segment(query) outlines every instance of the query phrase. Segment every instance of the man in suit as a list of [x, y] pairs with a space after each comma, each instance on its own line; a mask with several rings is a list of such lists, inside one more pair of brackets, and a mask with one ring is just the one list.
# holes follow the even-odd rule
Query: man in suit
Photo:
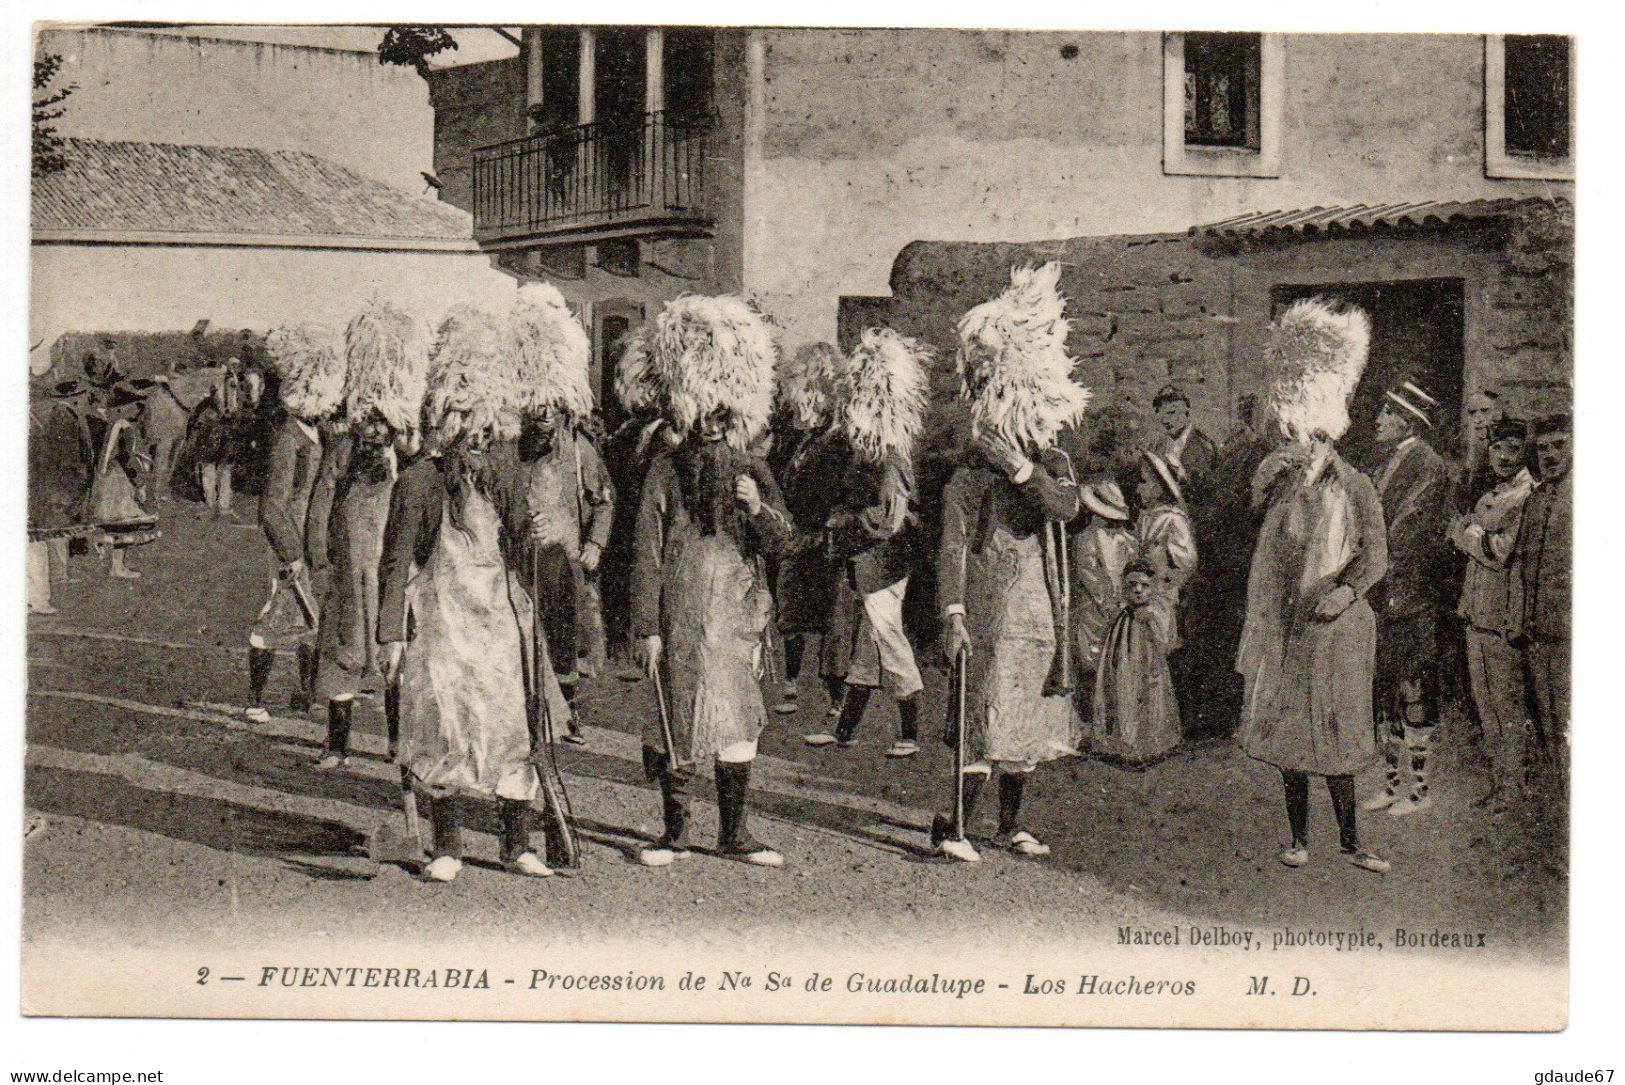
[[1566, 788], [1569, 721], [1570, 622], [1572, 586], [1572, 458], [1570, 417], [1565, 414], [1538, 419], [1532, 430], [1540, 482], [1526, 503], [1515, 551], [1511, 590], [1515, 598], [1510, 610], [1509, 640], [1521, 648], [1534, 712], [1539, 754], [1560, 774], [1559, 784]]
[[1386, 457], [1375, 481], [1385, 517], [1390, 565], [1377, 594], [1378, 641], [1375, 680], [1376, 707], [1386, 760], [1385, 788], [1364, 801], [1364, 810], [1385, 810], [1399, 818], [1431, 808], [1428, 762], [1438, 710], [1437, 634], [1446, 513], [1451, 497], [1447, 464], [1429, 442], [1437, 401], [1413, 381], [1404, 381], [1388, 391], [1377, 419], [1377, 444]]
[[1152, 451], [1158, 454], [1173, 470], [1182, 488], [1189, 493], [1192, 480], [1202, 481], [1211, 471], [1217, 462], [1218, 448], [1214, 441], [1190, 421], [1190, 402], [1182, 388], [1175, 384], [1167, 384], [1153, 398], [1153, 409], [1164, 432]]

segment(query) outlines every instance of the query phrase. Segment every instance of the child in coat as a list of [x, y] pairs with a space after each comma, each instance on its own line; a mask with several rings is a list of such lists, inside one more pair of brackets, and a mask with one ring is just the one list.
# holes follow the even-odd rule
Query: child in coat
[[1156, 571], [1150, 563], [1137, 558], [1126, 566], [1123, 578], [1124, 604], [1106, 635], [1094, 691], [1094, 710], [1090, 733], [1094, 752], [1140, 767], [1164, 756], [1178, 745], [1181, 737], [1180, 719], [1167, 660], [1173, 637], [1169, 612], [1154, 605]]

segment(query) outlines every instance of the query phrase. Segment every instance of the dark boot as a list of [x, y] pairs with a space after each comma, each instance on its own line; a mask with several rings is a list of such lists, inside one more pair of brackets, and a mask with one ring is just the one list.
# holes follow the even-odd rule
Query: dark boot
[[275, 650], [251, 647], [248, 651], [249, 691], [249, 703], [252, 708], [262, 706], [264, 692], [275, 660]]
[[749, 784], [750, 763], [728, 763], [718, 762], [715, 767], [715, 778], [720, 821], [718, 843], [718, 850], [721, 855], [740, 858], [757, 866], [782, 867], [784, 860], [780, 853], [756, 841], [749, 833], [746, 824], [746, 807]]
[[999, 793], [1000, 810], [999, 825], [995, 839], [1001, 845], [1020, 855], [1031, 858], [1039, 858], [1051, 854], [1051, 847], [1041, 842], [1032, 832], [1020, 828], [1019, 819], [1023, 793], [1029, 778], [1029, 773], [1002, 772], [1000, 776]]
[[919, 735], [919, 694], [898, 701], [900, 732], [901, 739], [906, 742], [917, 742]]
[[384, 694], [385, 718], [389, 760], [394, 761], [398, 752], [400, 729], [400, 691], [397, 683], [386, 683]]
[[1339, 829], [1341, 852], [1349, 862], [1360, 869], [1379, 874], [1387, 873], [1391, 868], [1390, 861], [1367, 849], [1360, 847], [1356, 825], [1356, 804], [1353, 777], [1349, 775], [1327, 776], [1327, 783]]
[[[1338, 827], [1341, 850], [1347, 853], [1359, 852], [1359, 841], [1353, 779], [1351, 775], [1327, 776], [1326, 781]], [[1306, 794], [1303, 801], [1307, 805]]]
[[999, 776], [999, 819], [997, 833], [999, 839], [1007, 841], [1019, 831], [1019, 817], [1023, 794], [1028, 774], [1003, 772]]
[[[1305, 772], [1282, 769], [1284, 799], [1292, 838], [1290, 844], [1277, 855], [1283, 865], [1293, 868], [1301, 867], [1309, 861], [1307, 846], [1308, 778]], [[1349, 798], [1352, 804], [1352, 791]]]
[[662, 837], [649, 847], [640, 852], [639, 861], [648, 866], [663, 866], [689, 855], [687, 832], [690, 815], [689, 771], [682, 769], [672, 769], [665, 753], [643, 746], [642, 753], [645, 777], [656, 781], [660, 787], [664, 830]]
[[584, 746], [588, 743], [583, 731], [577, 706], [578, 687], [575, 680], [561, 683], [560, 688], [569, 709], [569, 720], [563, 740], [571, 744]]
[[[987, 773], [962, 773], [961, 778], [961, 790], [963, 802], [965, 836], [968, 837], [968, 827], [972, 819], [976, 801], [988, 777]], [[952, 812], [935, 815], [931, 833], [931, 842], [933, 847], [937, 847], [944, 841], [954, 837]]]
[[431, 859], [424, 872], [425, 880], [449, 883], [460, 872], [463, 843], [456, 797], [451, 795], [430, 799], [428, 804], [432, 833]]
[[340, 767], [347, 761], [349, 740], [352, 723], [353, 701], [348, 699], [330, 699], [328, 705], [327, 739], [324, 753], [318, 761], [316, 767], [324, 770]]
[[312, 706], [318, 665], [316, 649], [309, 645], [299, 645], [296, 651], [298, 671], [298, 687], [290, 697], [290, 710], [301, 714], [309, 712]]
[[872, 692], [871, 687], [847, 685], [836, 730], [837, 745], [850, 746], [855, 743], [855, 734], [861, 722]]
[[450, 857], [460, 859], [463, 853], [463, 842], [456, 796], [449, 795], [439, 798], [431, 798], [428, 804], [432, 831], [431, 858]]
[[783, 637], [785, 664], [785, 677], [787, 684], [793, 686], [798, 680], [805, 651], [806, 636], [801, 633], [785, 633]]
[[540, 858], [531, 845], [529, 822], [530, 809], [528, 803], [520, 800], [498, 799], [502, 846], [502, 860], [506, 868], [511, 872], [533, 877], [549, 877], [553, 872]]

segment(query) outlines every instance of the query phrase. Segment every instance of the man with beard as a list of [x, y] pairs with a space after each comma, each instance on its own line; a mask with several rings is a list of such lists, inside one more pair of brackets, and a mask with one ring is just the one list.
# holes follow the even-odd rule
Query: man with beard
[[643, 730], [645, 774], [661, 787], [664, 836], [639, 854], [644, 866], [665, 866], [688, 855], [689, 782], [696, 768], [709, 764], [714, 768], [719, 815], [718, 854], [763, 867], [782, 867], [783, 855], [753, 838], [745, 825], [750, 769], [767, 716], [759, 680], [764, 635], [773, 607], [762, 558], [782, 552], [793, 530], [769, 468], [749, 451], [767, 427], [771, 407], [775, 348], [763, 317], [742, 298], [685, 296], [666, 305], [649, 335], [649, 371], [679, 444], [656, 453], [641, 494], [632, 575], [633, 631], [647, 675], [655, 685], [659, 711]]
[[[959, 369], [975, 445], [947, 484], [938, 568], [938, 594], [943, 620], [942, 646], [950, 662], [965, 654], [967, 698], [964, 736], [949, 736], [964, 743], [967, 760], [958, 784], [967, 825], [984, 782], [999, 773], [999, 818], [995, 843], [1025, 857], [1047, 856], [1051, 850], [1021, 824], [1024, 787], [1040, 762], [1075, 753], [1082, 729], [1071, 695], [1065, 577], [1060, 557], [1065, 548], [1064, 524], [1076, 515], [1081, 501], [1069, 459], [1054, 446], [1061, 429], [1078, 423], [1090, 394], [1070, 380], [1073, 363], [1065, 348], [1068, 325], [1058, 287], [1060, 264], [1012, 269], [1009, 287], [998, 297], [972, 309], [959, 321]], [[939, 813], [932, 824], [931, 846], [952, 860], [975, 863], [981, 857], [964, 833], [966, 827]]]
[[505, 558], [529, 529], [524, 493], [509, 484], [513, 476], [492, 465], [491, 449], [517, 436], [508, 324], [467, 307], [458, 307], [442, 321], [432, 354], [422, 415], [425, 451], [400, 475], [392, 495], [380, 565], [380, 601], [377, 636], [383, 647], [387, 678], [399, 688], [400, 740], [396, 757], [416, 803], [419, 792], [428, 798], [433, 837], [432, 856], [422, 875], [433, 884], [453, 881], [462, 869], [464, 808], [470, 799], [496, 799], [503, 867], [524, 877], [549, 877], [553, 872], [532, 847], [528, 808], [541, 789], [527, 721], [524, 639], [530, 620], [528, 599], [516, 587]]
[[[379, 676], [376, 634], [379, 592], [379, 567], [392, 492], [398, 476], [398, 453], [411, 451], [417, 439], [428, 364], [428, 348], [423, 329], [409, 315], [384, 302], [373, 301], [346, 328], [345, 416], [347, 431], [336, 441], [329, 462], [334, 493], [327, 523], [328, 582], [321, 609], [318, 642], [317, 693], [327, 708], [327, 741], [314, 766], [322, 772], [347, 764], [354, 702], [366, 689], [376, 688]], [[392, 752], [399, 736], [388, 735]]]
[[584, 612], [591, 606], [590, 580], [596, 576], [615, 520], [615, 492], [610, 476], [586, 428], [594, 409], [588, 367], [590, 347], [586, 334], [555, 286], [538, 282], [521, 288], [512, 319], [519, 370], [517, 401], [522, 420], [516, 452], [531, 519], [524, 553], [514, 558], [533, 600], [541, 643], [545, 643], [552, 669], [570, 707], [566, 742], [585, 744], [575, 706], [579, 676], [580, 641]]

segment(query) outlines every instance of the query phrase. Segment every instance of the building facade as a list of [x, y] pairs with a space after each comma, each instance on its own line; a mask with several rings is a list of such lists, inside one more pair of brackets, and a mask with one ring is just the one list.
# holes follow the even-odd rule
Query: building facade
[[431, 198], [424, 174], [432, 164], [433, 118], [423, 81], [409, 69], [380, 65], [375, 52], [299, 44], [236, 41], [171, 29], [48, 28], [38, 36], [38, 51], [64, 57], [56, 85], [75, 85], [55, 126], [66, 139], [66, 168], [32, 182], [31, 368], [49, 367], [52, 343], [74, 333], [185, 331], [204, 319], [217, 328], [265, 329], [288, 321], [321, 320], [342, 326], [374, 292], [391, 297], [433, 321], [452, 303], [506, 306], [515, 286], [476, 246], [469, 214]]
[[[1016, 32], [912, 30], [706, 30], [533, 28], [518, 58], [431, 74], [437, 173], [450, 180], [442, 196], [472, 211], [480, 244], [519, 274], [551, 277], [591, 312], [606, 373], [619, 333], [680, 290], [744, 290], [757, 297], [782, 328], [787, 346], [848, 333], [865, 320], [891, 319], [945, 347], [962, 308], [996, 290], [1010, 260], [1066, 257], [1084, 379], [1131, 396], [1170, 377], [1191, 383], [1198, 419], [1222, 433], [1249, 381], [1252, 350], [1273, 306], [1310, 286], [1377, 304], [1382, 368], [1436, 369], [1448, 403], [1487, 381], [1566, 382], [1571, 241], [1565, 232], [1573, 175], [1572, 42], [1549, 37]], [[1308, 211], [1299, 230], [1202, 230], [1232, 218]], [[1529, 282], [1505, 247], [1538, 235], [1549, 267]], [[1333, 218], [1377, 211], [1371, 226], [1313, 222], [1313, 208]], [[1437, 344], [1417, 337], [1440, 322], [1451, 331]], [[1533, 338], [1517, 330], [1526, 319], [1550, 326]], [[1430, 205], [1460, 207], [1429, 223]]]

